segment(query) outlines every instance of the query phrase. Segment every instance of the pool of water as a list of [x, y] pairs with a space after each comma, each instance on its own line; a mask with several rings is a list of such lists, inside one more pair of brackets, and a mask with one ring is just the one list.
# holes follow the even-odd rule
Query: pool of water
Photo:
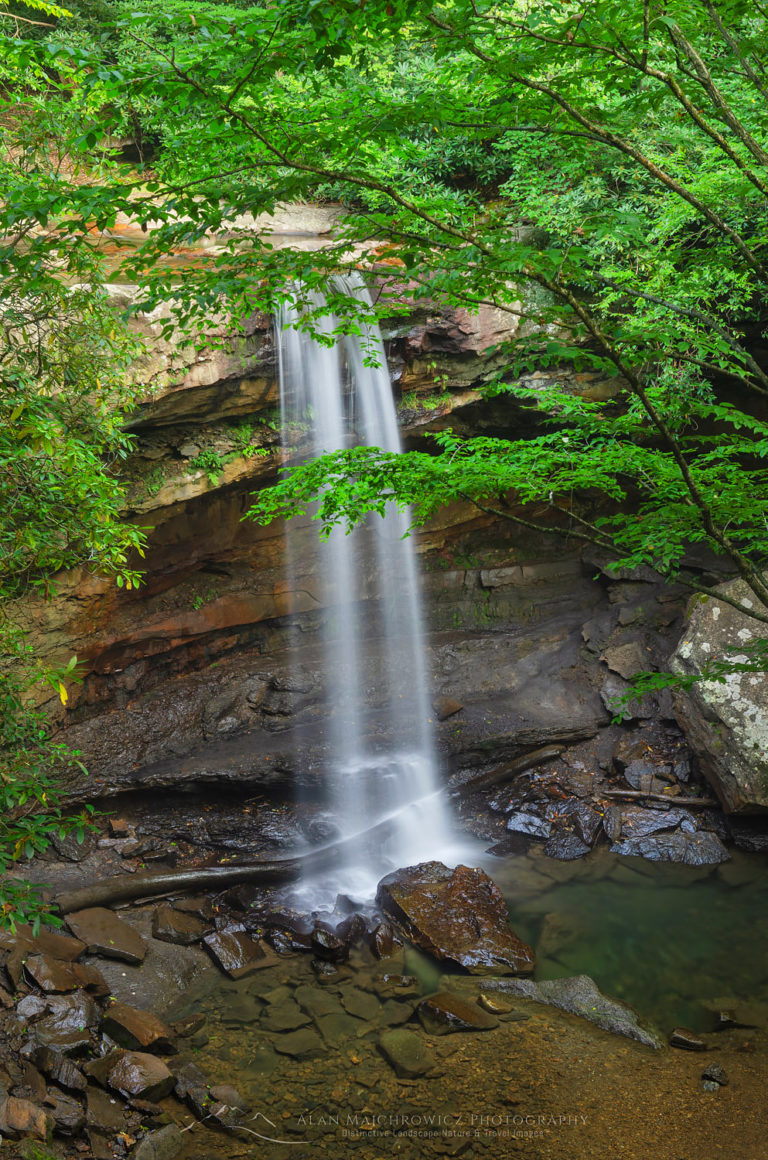
[[646, 1021], [665, 1031], [679, 1022], [702, 1032], [713, 1027], [712, 1008], [763, 1004], [768, 1014], [768, 856], [732, 851], [732, 860], [718, 867], [696, 868], [623, 857], [598, 848], [587, 859], [569, 863], [554, 862], [535, 847], [526, 856], [502, 859], [485, 856], [484, 867], [505, 893], [514, 930], [536, 949], [538, 980], [585, 973], [594, 978], [601, 990], [632, 1005]]

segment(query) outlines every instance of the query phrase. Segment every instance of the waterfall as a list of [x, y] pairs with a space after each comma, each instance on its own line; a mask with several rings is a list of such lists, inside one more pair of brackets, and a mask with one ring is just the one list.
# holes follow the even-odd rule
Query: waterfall
[[[335, 527], [327, 542], [288, 521], [288, 571], [316, 574], [322, 586], [322, 670], [325, 675], [324, 704], [329, 754], [325, 806], [342, 837], [354, 835], [391, 816], [393, 837], [383, 848], [350, 857], [332, 885], [356, 897], [370, 897], [379, 878], [391, 868], [445, 855], [450, 832], [445, 805], [438, 789], [417, 568], [413, 540], [407, 536], [409, 515], [390, 504], [385, 518], [373, 514], [350, 533]], [[290, 460], [296, 458], [291, 443], [299, 442], [298, 457], [307, 459], [355, 444], [396, 452], [401, 450], [395, 406], [379, 327], [363, 327], [363, 332], [325, 345], [300, 330], [300, 309], [289, 303], [277, 315], [283, 441]], [[338, 275], [333, 288], [371, 306], [360, 277]], [[330, 312], [315, 325], [318, 332], [331, 337], [340, 323]], [[317, 294], [309, 298], [313, 309], [325, 303]]]

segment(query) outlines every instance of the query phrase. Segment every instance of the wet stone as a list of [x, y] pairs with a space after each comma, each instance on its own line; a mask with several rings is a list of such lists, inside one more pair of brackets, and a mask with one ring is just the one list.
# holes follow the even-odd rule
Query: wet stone
[[400, 945], [397, 941], [392, 927], [389, 923], [383, 922], [378, 924], [372, 933], [370, 942], [372, 951], [378, 959], [382, 959], [391, 957], [396, 947]]
[[215, 912], [211, 901], [205, 896], [197, 896], [189, 898], [182, 898], [174, 900], [173, 905], [173, 909], [178, 912], [192, 915], [207, 923], [213, 921]]
[[120, 960], [136, 965], [143, 961], [147, 952], [147, 943], [134, 929], [108, 909], [96, 907], [87, 909], [68, 915], [66, 919], [67, 925], [74, 935], [85, 943], [89, 952]]
[[670, 1033], [669, 1042], [670, 1046], [681, 1049], [691, 1051], [707, 1051], [707, 1044], [700, 1038], [696, 1034], [685, 1028], [677, 1027]]
[[45, 1002], [46, 1014], [34, 1023], [30, 1032], [30, 1040], [39, 1045], [58, 1049], [65, 1054], [77, 1054], [91, 1046], [91, 1031], [98, 1026], [100, 1013], [92, 998], [80, 990], [71, 994], [51, 996]]
[[604, 832], [609, 841], [613, 843], [617, 842], [621, 836], [622, 828], [622, 813], [618, 806], [612, 805], [607, 808], [603, 816], [602, 824]]
[[611, 847], [611, 851], [620, 855], [643, 857], [651, 861], [670, 862], [692, 866], [717, 865], [731, 858], [727, 850], [716, 834], [708, 832], [687, 833], [680, 831], [676, 831], [620, 841]]
[[219, 967], [233, 978], [239, 978], [272, 963], [273, 959], [267, 956], [261, 944], [253, 940], [241, 929], [214, 932], [203, 939], [203, 944]]
[[73, 1136], [77, 1134], [85, 1127], [86, 1119], [84, 1110], [80, 1102], [71, 1096], [61, 1092], [52, 1091], [46, 1102], [54, 1121], [55, 1131], [62, 1135]]
[[[82, 941], [57, 932], [41, 929], [37, 935], [33, 935], [31, 925], [21, 924], [16, 927], [16, 936], [10, 936], [11, 946], [6, 946], [4, 941], [0, 941], [0, 949], [10, 949], [15, 945], [23, 946], [27, 953], [35, 953], [46, 954], [55, 959], [67, 962], [72, 962], [85, 952], [87, 946]], [[0, 932], [6, 935], [10, 932]]]
[[590, 852], [590, 846], [586, 843], [576, 834], [567, 830], [559, 830], [550, 837], [543, 848], [546, 856], [563, 861], [571, 861], [583, 857]]
[[341, 1015], [343, 1011], [338, 997], [318, 987], [302, 984], [295, 989], [294, 996], [296, 1000], [301, 1006], [312, 1018], [317, 1019], [330, 1015]]
[[384, 1032], [379, 1040], [379, 1048], [398, 1076], [402, 1078], [416, 1078], [428, 1072], [435, 1067], [437, 1060], [427, 1046], [423, 1037], [416, 1033], [405, 1029], [395, 1029]]
[[368, 933], [368, 929], [365, 920], [361, 914], [357, 913], [347, 917], [338, 924], [335, 932], [338, 938], [348, 947], [361, 943], [366, 937]]
[[534, 953], [509, 929], [506, 906], [498, 887], [483, 871], [462, 866], [450, 870], [440, 862], [427, 862], [395, 872], [382, 879], [378, 886], [377, 902], [403, 925], [412, 941], [438, 959], [458, 964], [473, 974], [513, 974], [528, 973], [534, 969]]
[[167, 1065], [156, 1057], [147, 1053], [125, 1051], [110, 1070], [107, 1079], [109, 1087], [127, 1097], [136, 1097], [153, 1101], [161, 1099], [170, 1093], [174, 1086], [174, 1078]]
[[678, 809], [649, 809], [633, 806], [629, 806], [622, 809], [622, 828], [621, 835], [623, 839], [632, 839], [672, 829], [689, 816], [686, 811]]
[[499, 1021], [497, 1017], [484, 1009], [479, 1005], [466, 1000], [462, 997], [446, 992], [440, 992], [423, 1000], [418, 1004], [417, 1011], [420, 1021], [429, 1034], [440, 1035], [463, 1031], [489, 1030], [498, 1027]]
[[24, 964], [24, 971], [32, 983], [36, 984], [40, 989], [46, 992], [65, 992], [77, 989], [78, 983], [72, 969], [66, 964], [42, 953], [28, 956]]
[[73, 963], [71, 968], [79, 986], [90, 994], [97, 998], [106, 998], [110, 993], [110, 987], [100, 970], [91, 964]]
[[566, 814], [569, 822], [575, 833], [590, 847], [594, 845], [602, 826], [602, 816], [583, 802], [575, 802], [566, 807]]
[[349, 951], [349, 946], [337, 933], [325, 924], [319, 922], [313, 930], [311, 941], [312, 949], [317, 957], [333, 962], [337, 962], [347, 958]]
[[333, 1045], [346, 1038], [352, 1037], [358, 1034], [360, 1027], [359, 1021], [340, 1010], [338, 1013], [326, 1014], [315, 1019], [316, 1026], [326, 1043]]
[[506, 829], [513, 833], [541, 839], [549, 838], [552, 828], [551, 822], [532, 813], [522, 811], [511, 814], [506, 821]]
[[125, 1127], [125, 1113], [122, 1103], [107, 1093], [98, 1088], [88, 1088], [87, 1101], [86, 1121], [88, 1126], [107, 1136], [115, 1135]]
[[729, 1084], [729, 1078], [725, 1070], [720, 1064], [712, 1063], [707, 1066], [702, 1073], [701, 1077], [702, 1081], [709, 1081], [714, 1083], [718, 1086], [725, 1086]]
[[52, 1131], [52, 1116], [29, 1100], [8, 1096], [0, 1103], [0, 1138], [8, 1137], [14, 1139], [20, 1136], [30, 1137], [40, 1140], [46, 1140]]
[[179, 1100], [187, 1105], [199, 1119], [206, 1115], [206, 1109], [209, 1102], [209, 1085], [206, 1075], [195, 1065], [189, 1062], [177, 1072], [175, 1080], [174, 1093]]
[[176, 1047], [172, 1031], [166, 1024], [151, 1012], [136, 1009], [122, 1003], [115, 1003], [106, 1010], [101, 1029], [117, 1044], [130, 1050], [148, 1050], [162, 1054], [175, 1053]]
[[146, 1135], [139, 1143], [132, 1155], [132, 1160], [175, 1160], [184, 1147], [185, 1137], [180, 1128], [175, 1124], [168, 1124], [163, 1127]]
[[294, 1031], [310, 1022], [309, 1018], [294, 999], [288, 999], [281, 1003], [271, 1005], [268, 1012], [261, 1021], [261, 1025], [265, 1030], [278, 1033], [283, 1032]]
[[88, 1061], [83, 1065], [82, 1071], [89, 1079], [93, 1079], [103, 1087], [107, 1086], [109, 1071], [115, 1066], [117, 1062], [125, 1053], [125, 1049], [114, 1048], [105, 1055], [96, 1058]]
[[368, 1021], [374, 1020], [379, 1014], [381, 1005], [379, 1000], [373, 995], [358, 988], [353, 987], [344, 989], [341, 995], [341, 1002], [346, 1011], [357, 1018]]
[[60, 1052], [48, 1047], [34, 1047], [30, 1058], [36, 1067], [58, 1085], [71, 1091], [82, 1092], [86, 1090], [87, 1082], [84, 1076], [72, 1061]]
[[56, 833], [51, 835], [51, 844], [60, 856], [70, 862], [78, 863], [84, 860], [93, 850], [95, 842], [93, 835], [88, 834], [84, 835], [82, 841], [79, 841], [75, 832], [71, 832], [62, 838]]
[[326, 1050], [322, 1040], [316, 1031], [308, 1028], [304, 1028], [281, 1036], [274, 1041], [274, 1047], [277, 1052], [299, 1059], [313, 1058], [324, 1054]]
[[192, 1036], [198, 1032], [204, 1025], [206, 1021], [206, 1015], [201, 1012], [196, 1012], [174, 1022], [170, 1025], [174, 1035], [178, 1038], [187, 1038]]
[[152, 936], [162, 941], [178, 945], [191, 945], [201, 940], [206, 931], [206, 924], [194, 915], [175, 910], [166, 903], [157, 907], [153, 914], [152, 921]]

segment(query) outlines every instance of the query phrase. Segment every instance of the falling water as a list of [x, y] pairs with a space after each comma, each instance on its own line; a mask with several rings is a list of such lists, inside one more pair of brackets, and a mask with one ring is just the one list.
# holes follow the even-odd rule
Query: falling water
[[[377, 850], [351, 856], [333, 886], [361, 898], [371, 894], [379, 877], [394, 865], [407, 865], [446, 854], [450, 833], [445, 806], [439, 794], [424, 651], [418, 577], [413, 542], [406, 534], [410, 516], [390, 503], [385, 518], [373, 515], [349, 534], [336, 527], [326, 542], [312, 536], [315, 569], [322, 578], [324, 605], [322, 639], [325, 698], [330, 755], [327, 806], [344, 838], [365, 830], [392, 815], [392, 837]], [[344, 337], [327, 347], [299, 329], [300, 310], [287, 304], [278, 317], [281, 406], [284, 445], [300, 437], [302, 458], [312, 457], [357, 444], [396, 452], [401, 450], [396, 413], [379, 327], [366, 327], [361, 335]], [[370, 305], [364, 285], [358, 277], [339, 276], [333, 288]], [[328, 313], [315, 325], [318, 333], [333, 335], [340, 321]], [[290, 542], [300, 531], [289, 524], [288, 558], [298, 564], [298, 544]], [[302, 571], [307, 571], [306, 538], [302, 538]], [[313, 309], [325, 303], [317, 295], [310, 299]]]

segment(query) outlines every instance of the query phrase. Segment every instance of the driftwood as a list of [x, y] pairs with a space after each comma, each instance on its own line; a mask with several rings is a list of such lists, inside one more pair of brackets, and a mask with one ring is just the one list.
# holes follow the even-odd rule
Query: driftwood
[[536, 765], [557, 758], [563, 751], [565, 745], [551, 745], [536, 750], [522, 756], [490, 772], [465, 782], [453, 792], [452, 796], [464, 796], [477, 790], [484, 789], [504, 782]]
[[645, 799], [694, 808], [705, 808], [710, 807], [719, 808], [719, 802], [712, 798], [673, 796], [661, 794], [645, 793], [641, 791], [627, 790], [601, 790], [595, 796], [622, 799]]

